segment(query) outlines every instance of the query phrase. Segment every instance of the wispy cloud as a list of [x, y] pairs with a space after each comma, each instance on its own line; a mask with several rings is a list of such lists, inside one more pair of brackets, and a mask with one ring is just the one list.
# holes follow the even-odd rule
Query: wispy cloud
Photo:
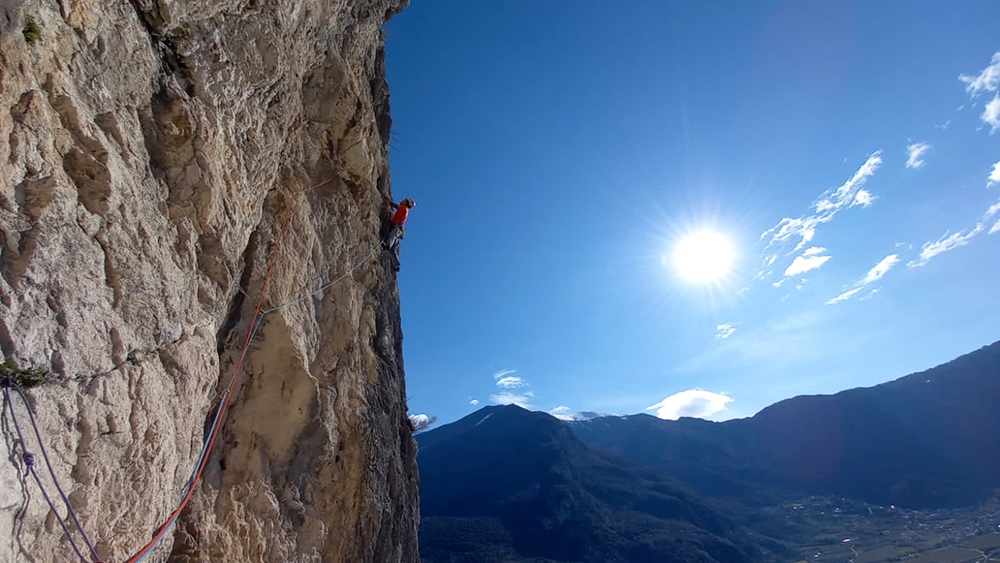
[[724, 340], [730, 337], [738, 329], [731, 323], [728, 322], [717, 325], [717, 331], [714, 338]]
[[992, 165], [992, 170], [988, 177], [987, 187], [989, 187], [996, 183], [1000, 183], [1000, 160]]
[[500, 378], [496, 382], [497, 386], [505, 389], [509, 389], [524, 386], [528, 384], [520, 377], [508, 375]]
[[[995, 215], [1000, 214], [1000, 201], [990, 206], [984, 216], [984, 221], [989, 219]], [[989, 230], [988, 233], [990, 235], [994, 234], [1000, 230], [1000, 219], [998, 219]]]
[[837, 213], [845, 209], [857, 206], [866, 207], [872, 204], [876, 197], [862, 187], [877, 170], [882, 162], [881, 151], [876, 151], [870, 155], [852, 177], [839, 187], [827, 190], [812, 204], [812, 212], [797, 218], [783, 218], [773, 227], [761, 234], [761, 240], [769, 239], [765, 247], [767, 257], [764, 260], [765, 268], [775, 261], [770, 258], [775, 255], [771, 247], [782, 247], [791, 242], [797, 243], [789, 254], [797, 252], [809, 245], [815, 236], [818, 226], [831, 221]]
[[899, 258], [897, 254], [892, 254], [883, 259], [871, 269], [862, 281], [862, 285], [867, 285], [882, 278], [889, 270], [899, 262]]
[[863, 287], [861, 288], [856, 288], [846, 291], [830, 300], [825, 303], [827, 305], [831, 305], [849, 299], [861, 291], [862, 291]]
[[[853, 288], [847, 290], [826, 302], [825, 305], [830, 305], [845, 301], [851, 298], [866, 288], [866, 286], [879, 280], [900, 261], [898, 254], [892, 254], [885, 257], [869, 270], [865, 277], [855, 283]], [[868, 299], [879, 290], [875, 289], [868, 295]]]
[[880, 292], [880, 288], [873, 288], [866, 296], [859, 298], [863, 301], [870, 299], [875, 295]]
[[988, 219], [999, 213], [1000, 213], [1000, 200], [989, 207], [984, 215], [984, 220]]
[[409, 419], [415, 431], [419, 431], [424, 429], [436, 422], [437, 418], [436, 416], [429, 416], [426, 414], [415, 414], [413, 415], [409, 415]]
[[990, 133], [994, 133], [998, 129], [1000, 129], [1000, 95], [995, 95], [993, 99], [984, 106], [984, 110], [980, 117], [982, 121], [990, 125], [991, 126]]
[[906, 163], [906, 167], [911, 168], [920, 168], [924, 166], [925, 162], [922, 157], [930, 150], [931, 146], [928, 142], [918, 142], [907, 146], [908, 157]]
[[469, 401], [470, 406], [471, 405], [476, 406], [479, 404], [479, 400], [474, 398]]
[[547, 412], [552, 416], [558, 419], [567, 421], [571, 421], [576, 420], [576, 417], [569, 413], [571, 409], [567, 406], [558, 406]]
[[829, 260], [832, 256], [806, 256], [805, 254], [796, 257], [783, 273], [787, 277], [799, 275], [820, 267]]
[[977, 75], [960, 75], [959, 79], [966, 84], [966, 90], [973, 99], [983, 94], [994, 93], [993, 99], [985, 104], [983, 112], [980, 117], [982, 121], [991, 126], [991, 134], [1000, 128], [1000, 94], [997, 93], [1000, 88], [1000, 51], [993, 55], [990, 65], [985, 68]]
[[953, 120], [949, 119], [945, 123], [938, 125], [934, 127], [942, 130], [946, 130], [951, 125], [952, 121]]
[[967, 84], [966, 91], [974, 95], [983, 92], [993, 92], [1000, 89], [1000, 50], [992, 56], [991, 64], [982, 70], [977, 76], [965, 75], [960, 75], [958, 79]]
[[979, 223], [971, 230], [966, 229], [952, 234], [947, 233], [936, 241], [924, 243], [918, 259], [908, 262], [907, 267], [914, 268], [924, 266], [934, 257], [969, 243], [973, 238], [983, 231], [983, 224]]
[[[907, 263], [907, 267], [914, 268], [924, 266], [934, 257], [968, 244], [974, 238], [985, 231], [991, 235], [1000, 231], [1000, 221], [995, 222], [987, 231], [987, 226], [995, 215], [1000, 214], [1000, 201], [990, 205], [972, 229], [964, 229], [958, 232], [952, 233], [948, 231], [937, 240], [924, 243], [918, 258]], [[1000, 162], [998, 162], [990, 176], [991, 180], [998, 173], [997, 169]]]
[[526, 409], [531, 409], [530, 399], [535, 395], [530, 390], [523, 393], [503, 392], [489, 396], [492, 403], [502, 405], [513, 404]]
[[511, 389], [528, 386], [529, 384], [524, 378], [512, 375], [518, 371], [511, 369], [502, 369], [493, 374], [496, 386], [502, 390], [497, 393], [490, 395], [490, 401], [495, 404], [514, 404], [526, 409], [531, 408], [530, 402], [530, 398], [534, 396], [533, 392], [529, 391], [511, 391]]
[[729, 396], [700, 389], [690, 389], [672, 395], [653, 405], [649, 406], [645, 410], [655, 411], [656, 416], [661, 419], [676, 420], [683, 416], [701, 418], [705, 418], [727, 410], [727, 404], [734, 400]]

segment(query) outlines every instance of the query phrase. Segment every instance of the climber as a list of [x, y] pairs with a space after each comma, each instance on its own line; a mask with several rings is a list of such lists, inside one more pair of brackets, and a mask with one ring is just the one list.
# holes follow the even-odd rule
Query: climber
[[392, 253], [390, 255], [393, 260], [393, 269], [399, 272], [400, 264], [398, 256], [399, 246], [399, 241], [405, 237], [405, 230], [404, 225], [408, 217], [409, 210], [415, 206], [415, 201], [411, 198], [405, 198], [398, 204], [394, 203], [390, 197], [386, 195], [385, 200], [396, 211], [391, 220], [391, 229], [386, 239], [384, 239], [383, 246]]

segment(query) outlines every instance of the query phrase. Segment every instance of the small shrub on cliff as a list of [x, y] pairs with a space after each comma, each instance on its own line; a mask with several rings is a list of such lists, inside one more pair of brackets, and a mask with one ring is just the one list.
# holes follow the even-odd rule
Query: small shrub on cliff
[[47, 373], [44, 369], [36, 368], [31, 368], [19, 369], [13, 362], [10, 361], [0, 364], [0, 383], [6, 386], [9, 380], [22, 388], [29, 388], [38, 386], [45, 382]]
[[35, 20], [28, 15], [25, 19], [25, 23], [22, 32], [26, 43], [30, 48], [41, 36], [41, 29]]

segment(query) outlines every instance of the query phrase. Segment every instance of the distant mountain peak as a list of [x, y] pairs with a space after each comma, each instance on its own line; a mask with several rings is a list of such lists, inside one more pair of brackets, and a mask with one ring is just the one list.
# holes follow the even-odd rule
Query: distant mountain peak
[[571, 422], [585, 421], [608, 417], [614, 417], [623, 418], [625, 415], [607, 413], [603, 413], [591, 411], [580, 411], [582, 412], [570, 413], [555, 413], [549, 412], [549, 414], [560, 420]]

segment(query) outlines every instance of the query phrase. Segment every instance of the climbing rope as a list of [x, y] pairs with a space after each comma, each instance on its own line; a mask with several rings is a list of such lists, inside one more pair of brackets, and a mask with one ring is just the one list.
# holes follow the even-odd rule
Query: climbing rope
[[291, 306], [309, 298], [322, 293], [345, 278], [352, 274], [371, 257], [373, 256], [382, 244], [381, 239], [365, 257], [358, 261], [353, 267], [343, 274], [312, 292], [290, 300], [270, 308], [263, 311], [262, 315], [266, 315]]
[[149, 542], [141, 549], [128, 559], [126, 563], [138, 563], [144, 560], [161, 542], [189, 502], [207, 464], [208, 460], [221, 427], [220, 423], [226, 412], [240, 371], [246, 358], [250, 346], [267, 315], [293, 305], [325, 291], [350, 275], [365, 263], [374, 255], [383, 242], [381, 239], [368, 254], [356, 263], [345, 273], [310, 293], [295, 298], [270, 308], [264, 309], [263, 302], [278, 252], [291, 217], [291, 212], [297, 197], [330, 183], [333, 177], [325, 181], [298, 192], [294, 192], [288, 203], [268, 264], [254, 311], [250, 329], [245, 340], [229, 381], [220, 396], [220, 400], [209, 434], [197, 459], [194, 470], [184, 489], [179, 503]]
[[45, 448], [31, 406], [19, 385], [9, 377], [2, 381], [4, 402], [4, 410], [9, 413], [17, 434], [27, 472], [31, 474], [39, 488], [50, 509], [60, 524], [75, 553], [81, 561], [87, 562], [87, 558], [83, 554], [77, 545], [64, 519], [60, 517], [55, 505], [43, 484], [35, 468], [35, 455], [29, 450], [19, 423], [9, 389], [13, 388], [19, 396], [28, 414], [30, 422], [37, 440], [38, 446], [53, 482], [66, 506], [68, 514], [81, 534], [92, 557], [93, 562], [100, 563], [100, 559], [89, 538], [81, 525], [77, 516], [71, 504], [60, 485]]

